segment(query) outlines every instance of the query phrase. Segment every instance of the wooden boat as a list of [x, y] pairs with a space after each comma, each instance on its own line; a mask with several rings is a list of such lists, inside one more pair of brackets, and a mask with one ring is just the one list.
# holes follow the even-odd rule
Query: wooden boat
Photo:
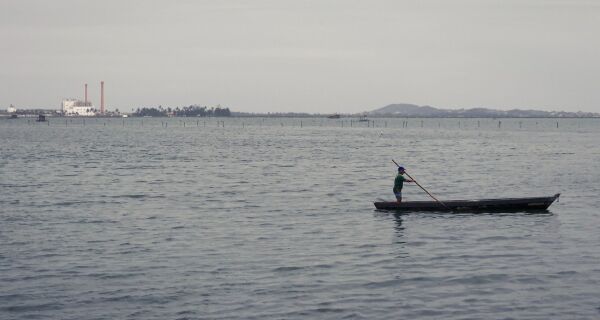
[[327, 118], [332, 119], [339, 119], [341, 116], [338, 114], [335, 114], [327, 116]]
[[554, 196], [546, 197], [514, 198], [491, 199], [469, 200], [456, 200], [442, 201], [443, 205], [435, 201], [404, 201], [400, 203], [396, 202], [373, 202], [376, 208], [382, 210], [388, 210], [408, 212], [425, 211], [444, 211], [461, 212], [478, 211], [483, 212], [488, 211], [505, 212], [545, 210], [555, 201], [559, 199], [560, 194], [555, 194]]

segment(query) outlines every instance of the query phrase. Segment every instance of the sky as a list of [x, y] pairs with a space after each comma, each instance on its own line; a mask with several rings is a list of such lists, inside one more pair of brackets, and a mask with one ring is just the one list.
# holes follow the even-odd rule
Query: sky
[[63, 98], [83, 98], [84, 84], [88, 83], [90, 100], [99, 108], [100, 81], [105, 81], [105, 96], [107, 108], [127, 111], [142, 106], [220, 105], [241, 112], [353, 113], [367, 111], [395, 103], [409, 103], [450, 109], [484, 107], [505, 110], [516, 108], [527, 109], [600, 112], [600, 0], [369, 0], [210, 0], [110, 0], [94, 1], [72, 0], [0, 0], [0, 110], [12, 104], [19, 108], [59, 108]]

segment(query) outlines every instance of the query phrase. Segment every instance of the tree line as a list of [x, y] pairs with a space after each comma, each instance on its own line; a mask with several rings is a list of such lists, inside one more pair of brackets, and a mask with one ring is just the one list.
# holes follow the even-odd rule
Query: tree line
[[193, 105], [185, 107], [179, 107], [173, 108], [169, 107], [165, 108], [161, 106], [155, 107], [146, 107], [138, 108], [133, 112], [132, 116], [145, 117], [143, 116], [158, 117], [174, 116], [189, 117], [227, 117], [231, 116], [230, 108], [222, 108], [221, 106], [211, 107]]

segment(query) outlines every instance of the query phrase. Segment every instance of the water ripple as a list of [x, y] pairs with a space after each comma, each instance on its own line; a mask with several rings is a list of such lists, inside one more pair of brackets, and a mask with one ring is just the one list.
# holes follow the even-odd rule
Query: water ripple
[[[487, 120], [461, 119], [460, 129], [454, 119], [423, 119], [425, 128], [413, 124], [420, 119], [376, 119], [376, 128], [341, 126], [340, 122], [323, 119], [293, 119], [231, 118], [223, 129], [207, 118], [207, 127], [178, 119], [130, 119], [91, 119], [82, 127], [76, 118], [67, 126], [37, 126], [21, 120], [0, 122], [0, 319], [476, 319], [598, 319], [600, 277], [600, 221], [599, 204], [600, 159], [597, 144], [600, 123], [586, 119], [565, 119], [560, 129], [543, 119], [504, 119], [502, 128]], [[426, 188], [442, 199], [549, 195], [563, 191], [562, 200], [545, 213], [475, 214], [412, 213], [400, 214], [374, 211], [372, 200], [393, 198], [390, 188], [396, 171], [390, 159], [400, 161]], [[425, 200], [429, 197], [414, 185], [404, 189], [406, 200]]]

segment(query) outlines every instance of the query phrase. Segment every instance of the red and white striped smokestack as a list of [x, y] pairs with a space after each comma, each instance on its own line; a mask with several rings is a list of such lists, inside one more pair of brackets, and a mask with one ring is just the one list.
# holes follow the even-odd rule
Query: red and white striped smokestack
[[84, 98], [85, 96], [84, 100], [86, 107], [88, 103], [88, 85], [86, 82], [85, 87], [85, 93]]
[[104, 81], [101, 81], [101, 100], [100, 113], [103, 114], [104, 114], [105, 110], [104, 109]]

